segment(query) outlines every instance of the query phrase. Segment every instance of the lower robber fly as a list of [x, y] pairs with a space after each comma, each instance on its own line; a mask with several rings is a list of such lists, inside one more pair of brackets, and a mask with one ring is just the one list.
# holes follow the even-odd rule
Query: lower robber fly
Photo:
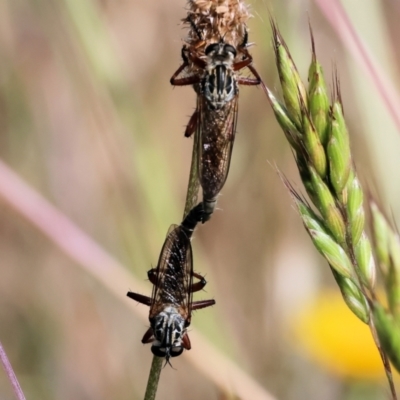
[[[203, 300], [193, 302], [193, 293], [202, 290], [207, 282], [202, 276], [193, 271], [193, 264], [191, 244], [190, 240], [197, 223], [201, 221], [203, 216], [203, 206], [201, 202], [190, 211], [181, 224], [171, 226], [160, 255], [157, 267], [148, 271], [148, 277], [153, 286], [152, 298], [129, 291], [126, 296], [150, 307], [149, 317], [150, 327], [143, 336], [142, 343], [152, 343], [151, 351], [155, 356], [164, 357], [169, 364], [169, 358], [178, 356], [185, 350], [190, 350], [191, 346], [187, 330], [191, 322], [192, 311], [215, 305], [215, 300]], [[193, 278], [197, 278], [198, 282], [193, 282]]]
[[[171, 79], [171, 84], [176, 86], [193, 85], [197, 95], [197, 102], [196, 109], [190, 119], [185, 132], [185, 136], [189, 137], [195, 132], [198, 144], [198, 178], [203, 190], [204, 217], [203, 222], [209, 219], [215, 208], [217, 197], [225, 183], [228, 175], [237, 124], [239, 85], [258, 85], [262, 82], [258, 73], [252, 65], [252, 57], [247, 50], [247, 31], [243, 43], [237, 49], [221, 40], [206, 46], [202, 56], [200, 48], [204, 44], [201, 40], [197, 46], [183, 46], [182, 51], [183, 63], [174, 74]], [[247, 67], [254, 77], [241, 77], [238, 72]], [[186, 68], [195, 72], [183, 77], [179, 77]]]

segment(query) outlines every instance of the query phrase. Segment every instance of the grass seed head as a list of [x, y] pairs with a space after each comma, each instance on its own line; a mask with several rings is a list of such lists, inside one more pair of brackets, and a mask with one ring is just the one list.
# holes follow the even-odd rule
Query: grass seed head
[[276, 99], [272, 92], [267, 89], [269, 101], [274, 112], [275, 116], [292, 148], [296, 151], [301, 151], [301, 146], [300, 142], [301, 140], [301, 135], [296, 127], [294, 123], [291, 119], [289, 114], [285, 106]]
[[333, 240], [331, 236], [325, 233], [318, 230], [310, 229], [308, 231], [313, 242], [318, 251], [321, 253], [328, 262], [338, 273], [344, 277], [352, 279], [354, 275], [353, 270], [353, 266], [348, 256], [342, 247], [337, 243]]
[[372, 200], [370, 205], [372, 220], [372, 230], [378, 263], [384, 279], [389, 308], [393, 316], [400, 321], [400, 238], [398, 233], [393, 229], [384, 215], [380, 210], [375, 202]]
[[346, 232], [345, 225], [342, 214], [338, 207], [336, 206], [336, 202], [329, 189], [329, 188], [312, 167], [310, 169], [310, 175], [314, 193], [314, 197], [315, 203], [314, 203], [321, 213], [330, 231], [337, 242], [343, 245], [346, 240]]
[[273, 38], [273, 45], [275, 53], [278, 72], [282, 88], [283, 96], [286, 106], [292, 120], [300, 131], [301, 129], [301, 122], [302, 120], [300, 102], [302, 100], [304, 104], [307, 104], [307, 96], [305, 88], [301, 80], [296, 67], [293, 61], [286, 45], [274, 21], [271, 18], [271, 23]]
[[372, 229], [374, 241], [374, 246], [379, 266], [384, 277], [387, 274], [390, 261], [389, 242], [389, 238], [391, 234], [391, 229], [387, 222], [387, 220], [379, 209], [376, 203], [372, 201], [370, 205], [372, 224]]
[[376, 275], [376, 271], [374, 258], [372, 252], [371, 244], [369, 239], [365, 233], [363, 232], [360, 239], [355, 247], [355, 255], [360, 273], [360, 277], [363, 283], [367, 288], [372, 289], [374, 286]]
[[364, 229], [365, 221], [365, 212], [363, 206], [363, 190], [361, 186], [359, 181], [356, 176], [352, 175], [353, 176], [349, 179], [349, 183], [347, 189], [347, 202], [346, 207], [350, 230], [352, 242], [353, 246], [356, 246], [361, 236]]
[[343, 117], [341, 105], [338, 101], [335, 101], [332, 107], [330, 114], [329, 139], [327, 146], [327, 152], [329, 163], [330, 181], [337, 195], [340, 195], [345, 187], [348, 180], [352, 162], [351, 159], [350, 147], [348, 133]]
[[310, 163], [315, 169], [322, 178], [324, 178], [327, 172], [327, 161], [324, 148], [321, 143], [320, 138], [314, 126], [310, 116], [304, 104], [301, 99], [300, 103], [302, 115], [302, 128], [304, 144], [305, 149]]
[[391, 362], [398, 372], [400, 372], [400, 323], [399, 319], [394, 319], [380, 304], [376, 303], [374, 306], [373, 313], [374, 321], [380, 342], [384, 350], [388, 356]]
[[344, 277], [337, 272], [332, 268], [331, 268], [336, 281], [340, 289], [343, 298], [350, 310], [362, 321], [368, 325], [370, 318], [369, 308], [368, 303], [365, 297], [357, 285], [350, 279]]
[[316, 58], [314, 42], [312, 37], [312, 61], [310, 65], [308, 79], [309, 83], [308, 92], [308, 109], [312, 120], [321, 142], [325, 147], [328, 139], [328, 114], [330, 105], [322, 68]]

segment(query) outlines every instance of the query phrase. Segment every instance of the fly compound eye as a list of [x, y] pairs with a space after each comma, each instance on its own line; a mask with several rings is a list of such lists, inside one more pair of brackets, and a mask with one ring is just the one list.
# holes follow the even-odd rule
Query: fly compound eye
[[211, 44], [207, 46], [205, 50], [205, 54], [208, 55], [212, 52], [218, 50], [219, 46], [219, 43], [213, 43], [215, 44]]
[[166, 356], [166, 353], [165, 348], [162, 348], [158, 346], [154, 346], [154, 344], [151, 348], [152, 353], [156, 356], [162, 358]]
[[236, 57], [237, 51], [236, 53], [236, 49], [231, 45], [227, 44], [225, 46], [225, 51], [231, 53], [232, 53], [233, 57]]
[[170, 352], [170, 356], [172, 357], [176, 357], [182, 354], [183, 350], [184, 350], [182, 346], [177, 347], [172, 347], [171, 351]]

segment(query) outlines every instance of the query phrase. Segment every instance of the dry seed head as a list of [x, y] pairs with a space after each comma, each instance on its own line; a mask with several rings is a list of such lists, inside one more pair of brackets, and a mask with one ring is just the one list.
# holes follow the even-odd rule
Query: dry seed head
[[358, 286], [351, 280], [342, 276], [338, 273], [331, 267], [332, 272], [337, 283], [341, 291], [343, 298], [351, 311], [362, 321], [367, 324], [369, 323], [369, 308], [368, 303], [365, 297], [362, 293]]
[[225, 42], [230, 44], [236, 47], [243, 42], [246, 29], [247, 20], [251, 17], [247, 4], [240, 0], [188, 0], [188, 16], [182, 21], [189, 26], [189, 32], [186, 42], [191, 45], [199, 43], [199, 38], [196, 30], [200, 31], [202, 35], [201, 39], [208, 43], [218, 42], [223, 38]]

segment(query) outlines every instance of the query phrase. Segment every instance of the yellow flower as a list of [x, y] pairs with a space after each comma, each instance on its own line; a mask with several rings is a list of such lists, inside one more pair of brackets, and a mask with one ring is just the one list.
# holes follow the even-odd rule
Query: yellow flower
[[332, 372], [346, 378], [371, 379], [381, 379], [384, 375], [384, 369], [377, 349], [374, 343], [369, 327], [363, 323], [348, 309], [341, 296], [339, 290], [326, 290], [318, 296], [313, 304], [301, 313], [296, 321], [295, 331], [299, 342], [308, 352], [313, 359]]

